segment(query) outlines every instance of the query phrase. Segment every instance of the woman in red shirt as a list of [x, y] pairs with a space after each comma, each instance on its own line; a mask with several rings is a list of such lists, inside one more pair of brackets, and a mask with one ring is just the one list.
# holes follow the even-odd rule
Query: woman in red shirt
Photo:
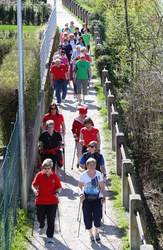
[[47, 229], [46, 233], [47, 237], [47, 242], [52, 244], [53, 240], [54, 228], [54, 223], [56, 215], [56, 211], [58, 206], [59, 200], [59, 193], [61, 192], [62, 188], [59, 177], [56, 175], [52, 169], [53, 163], [51, 159], [45, 159], [42, 164], [43, 170], [36, 175], [32, 183], [32, 189], [36, 197], [36, 201], [35, 199], [37, 210], [37, 217], [40, 224], [39, 229], [39, 235], [42, 235], [44, 230], [45, 222], [45, 217], [47, 217]]
[[54, 130], [58, 131], [61, 135], [61, 129], [62, 127], [62, 131], [63, 135], [65, 135], [65, 131], [66, 131], [64, 119], [63, 115], [59, 113], [59, 111], [57, 105], [55, 103], [51, 103], [49, 106], [48, 113], [44, 115], [43, 120], [43, 130], [46, 130], [46, 122], [49, 120], [53, 120], [55, 125], [54, 126]]
[[79, 140], [82, 145], [83, 145], [82, 150], [82, 154], [86, 152], [87, 151], [87, 147], [91, 141], [96, 141], [98, 146], [98, 151], [100, 151], [100, 137], [99, 130], [95, 128], [92, 126], [92, 122], [91, 118], [86, 118], [85, 117], [84, 122], [85, 127], [80, 130], [80, 140]]

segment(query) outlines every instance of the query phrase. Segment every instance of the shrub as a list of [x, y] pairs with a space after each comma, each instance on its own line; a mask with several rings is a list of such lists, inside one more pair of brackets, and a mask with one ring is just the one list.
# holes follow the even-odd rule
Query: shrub
[[[9, 54], [7, 54], [3, 62], [3, 64], [0, 70], [0, 84], [1, 88], [0, 95], [0, 109], [4, 109], [7, 104], [11, 103], [7, 109], [3, 113], [0, 117], [1, 121], [0, 128], [2, 132], [3, 136], [3, 142], [6, 146], [10, 137], [10, 122], [15, 121], [15, 115], [17, 103], [17, 99], [15, 95], [15, 91], [18, 87], [18, 58], [17, 43], [13, 48]], [[40, 86], [40, 64], [39, 51], [40, 49], [39, 44], [39, 40], [33, 39], [28, 39], [24, 40], [23, 44], [24, 60], [24, 78], [25, 100], [25, 115], [26, 131], [28, 128], [29, 124], [33, 117], [38, 99], [38, 97]]]
[[8, 53], [9, 53], [12, 48], [12, 47], [15, 43], [15, 39], [0, 39], [0, 63], [1, 65], [4, 56]]
[[96, 59], [100, 56], [103, 55], [109, 55], [113, 57], [115, 60], [115, 54], [114, 50], [113, 45], [108, 43], [104, 43], [103, 45], [99, 46], [96, 47], [95, 50], [94, 54]]
[[99, 29], [100, 36], [103, 41], [105, 41], [105, 36], [106, 38], [105, 31], [105, 27], [103, 23], [99, 20], [94, 20], [90, 23], [92, 24], [89, 26], [91, 34], [92, 34], [93, 37], [94, 35], [94, 28], [96, 25]]
[[97, 74], [101, 77], [102, 75], [102, 71], [104, 68], [104, 66], [106, 70], [107, 69], [109, 73], [109, 75], [112, 79], [113, 75], [113, 60], [111, 56], [107, 55], [102, 55], [101, 57], [100, 55], [96, 61]]
[[102, 22], [103, 24], [105, 21], [105, 20], [104, 16], [100, 15], [98, 12], [94, 12], [90, 14], [89, 17], [90, 22], [92, 22], [94, 20], [98, 20]]

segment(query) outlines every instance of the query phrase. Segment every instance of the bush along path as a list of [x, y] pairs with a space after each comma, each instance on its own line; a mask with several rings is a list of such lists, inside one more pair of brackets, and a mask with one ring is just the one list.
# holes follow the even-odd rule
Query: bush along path
[[[75, 145], [71, 130], [73, 119], [78, 115], [77, 104], [73, 96], [73, 89], [70, 85], [65, 103], [61, 105], [60, 110], [64, 117], [66, 125], [65, 148], [66, 170], [65, 181], [64, 178], [64, 174], [62, 169], [56, 171], [61, 180], [63, 189], [60, 195], [59, 214], [57, 213], [55, 224], [54, 243], [47, 243], [46, 230], [46, 226], [45, 226], [42, 237], [38, 235], [39, 224], [35, 215], [34, 227], [33, 234], [30, 245], [27, 249], [84, 249], [82, 250], [89, 249], [122, 249], [122, 243], [119, 232], [119, 229], [116, 223], [111, 200], [111, 192], [108, 192], [106, 187], [106, 204], [103, 208], [104, 214], [102, 227], [100, 230], [101, 244], [90, 243], [89, 235], [84, 226], [82, 212], [79, 208], [78, 182], [81, 172], [76, 168], [77, 158], [75, 157], [74, 167], [72, 171], [71, 166], [72, 168], [73, 153]], [[101, 137], [101, 150], [106, 162], [108, 155], [108, 150], [112, 153], [112, 150], [108, 149], [104, 133], [102, 129], [103, 124], [103, 120], [99, 112], [100, 109], [97, 100], [97, 95], [93, 85], [93, 80], [86, 100], [86, 104], [88, 107], [88, 115], [93, 119], [95, 126], [99, 129]], [[64, 17], [65, 23], [75, 19], [61, 7], [61, 2], [57, 0], [58, 9], [60, 18]], [[58, 24], [60, 29], [64, 26], [64, 22], [59, 20]], [[77, 221], [77, 217], [81, 218], [81, 224], [79, 229], [79, 222]], [[106, 163], [107, 172], [109, 172], [109, 168], [114, 166], [107, 166], [107, 161]], [[114, 156], [112, 159], [114, 165]], [[109, 183], [109, 180], [105, 181]]]

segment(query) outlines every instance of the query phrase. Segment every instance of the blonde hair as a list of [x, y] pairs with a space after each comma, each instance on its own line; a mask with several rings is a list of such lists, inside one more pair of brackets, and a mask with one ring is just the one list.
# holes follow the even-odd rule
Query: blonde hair
[[96, 160], [93, 158], [89, 158], [86, 162], [86, 166], [87, 166], [91, 163], [95, 163], [96, 166]]

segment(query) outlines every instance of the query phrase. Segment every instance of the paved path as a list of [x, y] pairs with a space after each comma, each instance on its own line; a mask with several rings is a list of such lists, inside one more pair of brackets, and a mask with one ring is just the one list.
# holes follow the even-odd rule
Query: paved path
[[[122, 249], [122, 243], [118, 232], [118, 228], [115, 222], [114, 212], [112, 206], [111, 199], [109, 196], [110, 192], [106, 191], [106, 215], [104, 215], [104, 231], [100, 229], [101, 240], [100, 244], [93, 243], [92, 245], [89, 241], [89, 237], [88, 233], [85, 229], [84, 224], [82, 219], [80, 230], [80, 234], [78, 238], [78, 228], [79, 224], [77, 221], [79, 201], [78, 193], [78, 189], [77, 187], [80, 174], [79, 170], [76, 167], [76, 163], [77, 157], [75, 160], [74, 168], [75, 169], [71, 170], [74, 147], [74, 142], [71, 131], [72, 122], [74, 118], [78, 115], [77, 104], [73, 96], [73, 90], [70, 86], [66, 99], [66, 103], [61, 105], [60, 112], [64, 115], [66, 126], [66, 134], [65, 138], [66, 146], [65, 150], [66, 152], [66, 169], [65, 182], [63, 179], [63, 170], [58, 170], [57, 174], [58, 174], [62, 182], [63, 189], [60, 196], [60, 202], [59, 206], [61, 230], [61, 234], [59, 231], [59, 220], [56, 218], [54, 238], [54, 243], [50, 244], [46, 243], [46, 235], [39, 237], [38, 232], [39, 225], [35, 217], [34, 234], [32, 238], [32, 242], [28, 249], [53, 249], [62, 250], [71, 249], [75, 250], [98, 249], [114, 249], [118, 250]], [[103, 120], [99, 113], [99, 107], [96, 96], [96, 93], [92, 85], [91, 85], [87, 99], [86, 103], [89, 109], [88, 114], [93, 120], [95, 125], [100, 131], [102, 143], [102, 152], [105, 157], [105, 161], [107, 159], [106, 154], [107, 153], [106, 148], [107, 145], [104, 139], [104, 134], [102, 130]], [[58, 21], [57, 21], [60, 28], [64, 26], [65, 22], [69, 22], [73, 19], [76, 25], [79, 25], [70, 14], [68, 13], [61, 7], [60, 0], [57, 0]], [[109, 166], [106, 167], [109, 169]], [[82, 214], [80, 211], [80, 215]]]

